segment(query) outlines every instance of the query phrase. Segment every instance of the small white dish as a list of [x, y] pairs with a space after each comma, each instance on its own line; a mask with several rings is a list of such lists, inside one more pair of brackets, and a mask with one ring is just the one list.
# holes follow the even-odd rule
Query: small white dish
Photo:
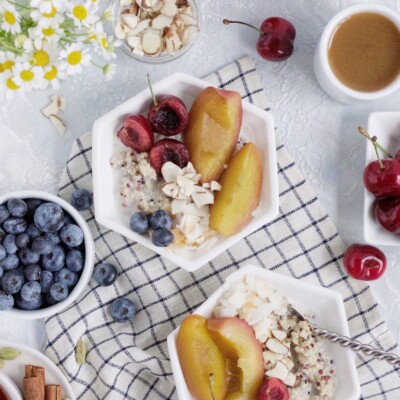
[[11, 400], [23, 400], [22, 394], [21, 393], [19, 389], [13, 380], [7, 375], [1, 371], [0, 372], [0, 391], [3, 391], [7, 398]]
[[[380, 145], [382, 146], [394, 156], [397, 151], [400, 150], [400, 112], [374, 112], [369, 115], [368, 124], [368, 131], [371, 136], [376, 136]], [[385, 230], [374, 217], [374, 207], [375, 197], [365, 189], [364, 194], [363, 235], [366, 242], [370, 244], [389, 246], [400, 246], [400, 236]], [[376, 157], [373, 145], [368, 141], [366, 141], [366, 165], [376, 160]]]
[[[6, 347], [10, 347], [20, 351], [21, 354], [14, 360], [5, 361], [4, 367], [0, 371], [7, 376], [16, 385], [20, 395], [19, 397], [10, 396], [10, 400], [22, 400], [21, 394], [23, 391], [23, 380], [25, 372], [25, 365], [43, 366], [45, 370], [45, 384], [50, 384], [61, 385], [62, 389], [62, 399], [77, 400], [70, 385], [64, 375], [50, 359], [38, 351], [25, 345], [14, 343], [8, 341], [0, 340], [0, 349]], [[0, 388], [2, 383], [0, 377]]]
[[77, 210], [67, 202], [60, 197], [44, 192], [38, 191], [27, 190], [23, 191], [14, 192], [0, 196], [0, 205], [12, 198], [19, 198], [23, 199], [36, 198], [59, 204], [62, 208], [70, 214], [77, 224], [82, 230], [84, 235], [85, 251], [85, 263], [78, 283], [66, 299], [52, 306], [43, 309], [26, 311], [14, 308], [7, 311], [0, 311], [0, 316], [4, 316], [27, 320], [32, 320], [46, 318], [50, 317], [62, 311], [73, 303], [81, 294], [86, 287], [91, 277], [94, 264], [94, 244], [91, 232], [85, 220]]
[[[93, 169], [93, 182], [96, 219], [99, 223], [154, 251], [184, 269], [191, 272], [199, 268], [242, 239], [273, 219], [278, 213], [279, 197], [278, 190], [276, 148], [274, 119], [271, 114], [247, 102], [243, 102], [243, 120], [240, 136], [255, 143], [261, 150], [264, 162], [264, 173], [261, 201], [257, 214], [242, 231], [231, 237], [220, 237], [214, 246], [208, 250], [189, 250], [181, 251], [177, 254], [171, 250], [154, 246], [148, 236], [135, 233], [129, 228], [129, 219], [133, 212], [122, 208], [119, 192], [121, 172], [111, 168], [110, 161], [114, 153], [121, 145], [116, 134], [126, 116], [130, 114], [147, 113], [151, 99], [150, 90], [146, 89], [101, 117], [93, 125], [93, 151], [92, 155]], [[181, 98], [189, 110], [198, 93], [203, 89], [210, 86], [207, 82], [182, 73], [176, 73], [152, 85], [156, 94], [172, 94]]]
[[[341, 295], [332, 290], [309, 284], [303, 282], [260, 267], [249, 265], [230, 275], [222, 286], [213, 293], [193, 314], [201, 315], [207, 318], [211, 317], [213, 310], [222, 294], [234, 283], [242, 280], [245, 275], [250, 274], [258, 278], [266, 280], [285, 295], [295, 306], [300, 305], [302, 311], [310, 311], [315, 317], [314, 321], [317, 325], [330, 331], [349, 336], [349, 328]], [[361, 393], [355, 364], [354, 355], [350, 350], [331, 343], [326, 342], [328, 352], [334, 361], [337, 379], [336, 390], [333, 400], [358, 400]], [[179, 327], [167, 337], [168, 349], [179, 400], [194, 400], [188, 389], [180, 365], [176, 345], [176, 340]]]

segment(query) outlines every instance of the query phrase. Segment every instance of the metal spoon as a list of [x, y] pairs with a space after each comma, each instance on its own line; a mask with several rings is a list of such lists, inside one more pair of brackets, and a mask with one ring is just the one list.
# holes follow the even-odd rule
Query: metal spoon
[[400, 357], [395, 354], [379, 350], [370, 345], [361, 343], [361, 342], [342, 335], [325, 330], [314, 325], [298, 311], [291, 305], [289, 305], [289, 311], [294, 315], [300, 319], [298, 320], [309, 322], [312, 329], [314, 333], [318, 336], [326, 339], [343, 347], [348, 348], [355, 352], [361, 352], [376, 359], [384, 360], [394, 366], [400, 366]]

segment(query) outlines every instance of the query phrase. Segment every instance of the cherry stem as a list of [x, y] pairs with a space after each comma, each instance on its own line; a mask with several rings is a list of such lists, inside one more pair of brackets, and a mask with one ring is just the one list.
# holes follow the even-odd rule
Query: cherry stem
[[371, 137], [367, 131], [361, 127], [358, 128], [358, 129], [360, 133], [374, 144], [375, 142], [375, 146], [381, 150], [388, 158], [393, 158], [393, 156], [385, 149], [378, 143], [376, 137]]
[[234, 21], [226, 19], [224, 19], [223, 22], [225, 25], [234, 24], [241, 24], [247, 26], [256, 30], [262, 35], [265, 35], [265, 32], [258, 28], [248, 23], [247, 23], [240, 21]]
[[148, 84], [150, 90], [154, 105], [156, 108], [158, 105], [158, 104], [155, 94], [154, 94], [150, 78], [150, 76], [151, 75], [147, 74], [147, 78]]
[[214, 377], [213, 373], [210, 373], [209, 376], [209, 380], [211, 396], [212, 400], [215, 400], [213, 391]]

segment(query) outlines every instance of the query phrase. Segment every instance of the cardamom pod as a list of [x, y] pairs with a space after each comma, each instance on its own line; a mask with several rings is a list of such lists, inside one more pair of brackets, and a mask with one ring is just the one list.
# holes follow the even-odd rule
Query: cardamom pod
[[79, 365], [83, 365], [86, 361], [86, 355], [87, 353], [85, 341], [82, 337], [77, 343], [75, 353], [76, 361]]
[[13, 348], [7, 347], [0, 349], [0, 359], [3, 360], [13, 360], [17, 358], [21, 353], [17, 350]]

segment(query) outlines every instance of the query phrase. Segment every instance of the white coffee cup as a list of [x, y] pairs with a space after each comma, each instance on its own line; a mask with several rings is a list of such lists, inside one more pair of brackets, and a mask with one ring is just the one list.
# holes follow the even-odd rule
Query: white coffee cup
[[341, 102], [348, 104], [357, 104], [368, 101], [372, 101], [386, 96], [391, 94], [400, 88], [400, 75], [392, 82], [387, 86], [377, 91], [369, 92], [363, 92], [352, 89], [343, 84], [334, 74], [330, 66], [328, 59], [328, 51], [331, 39], [335, 30], [339, 24], [352, 15], [364, 12], [373, 12], [384, 16], [391, 20], [400, 29], [400, 16], [396, 11], [384, 6], [368, 4], [362, 4], [349, 7], [336, 14], [330, 21], [325, 28], [315, 50], [314, 59], [314, 71], [317, 79], [320, 85], [329, 96]]

